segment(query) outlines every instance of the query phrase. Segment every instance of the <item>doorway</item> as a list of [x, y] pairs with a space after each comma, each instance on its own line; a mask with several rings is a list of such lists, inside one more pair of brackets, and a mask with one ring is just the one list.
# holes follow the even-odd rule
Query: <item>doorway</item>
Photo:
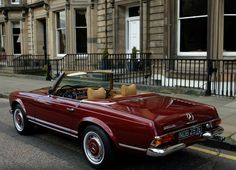
[[[44, 55], [46, 57], [47, 55], [47, 40], [46, 23], [46, 19], [44, 18], [40, 19], [37, 19], [36, 22], [36, 54], [39, 55]], [[47, 59], [47, 58], [45, 58], [45, 62]]]
[[128, 53], [132, 53], [133, 46], [134, 48], [135, 46], [138, 51], [140, 48], [140, 20], [139, 11], [139, 7], [129, 7], [127, 10], [126, 27], [126, 52]]

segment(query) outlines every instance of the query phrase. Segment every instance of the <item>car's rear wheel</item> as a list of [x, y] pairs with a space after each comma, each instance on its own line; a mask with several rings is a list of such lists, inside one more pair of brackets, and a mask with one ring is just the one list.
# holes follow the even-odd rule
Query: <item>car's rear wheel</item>
[[110, 140], [107, 134], [100, 128], [94, 125], [90, 125], [84, 130], [83, 137], [83, 149], [86, 157], [90, 164], [94, 167], [100, 169], [107, 167], [114, 161], [114, 154], [112, 145]]
[[19, 134], [24, 135], [28, 134], [30, 130], [31, 126], [30, 122], [28, 122], [28, 119], [27, 121], [26, 115], [24, 111], [20, 105], [18, 104], [17, 104], [14, 109], [13, 114], [13, 121], [15, 128]]

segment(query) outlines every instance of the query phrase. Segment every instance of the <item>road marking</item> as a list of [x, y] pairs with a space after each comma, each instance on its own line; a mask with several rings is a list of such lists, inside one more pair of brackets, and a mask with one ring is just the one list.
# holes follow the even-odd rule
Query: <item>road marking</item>
[[189, 146], [188, 148], [192, 150], [193, 150], [205, 153], [216, 156], [220, 156], [219, 157], [228, 159], [236, 161], [236, 156], [226, 154], [217, 152], [215, 151], [210, 150], [197, 147], [193, 146]]

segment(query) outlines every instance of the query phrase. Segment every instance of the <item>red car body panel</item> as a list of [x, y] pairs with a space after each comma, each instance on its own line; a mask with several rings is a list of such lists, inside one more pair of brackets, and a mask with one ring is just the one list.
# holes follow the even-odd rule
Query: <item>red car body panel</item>
[[[11, 93], [9, 98], [12, 109], [17, 102], [24, 108], [28, 118], [47, 126], [69, 135], [76, 137], [79, 137], [81, 133], [80, 128], [83, 124], [90, 123], [95, 124], [103, 129], [110, 137], [117, 148], [122, 148], [122, 145], [132, 146], [136, 148], [147, 149], [156, 136], [161, 136], [174, 131], [209, 121], [214, 120], [213, 125], [215, 127], [219, 125], [220, 119], [215, 108], [214, 107], [186, 100], [164, 96], [154, 93], [141, 94], [134, 96], [116, 98], [112, 99], [92, 101], [82, 101], [52, 95], [48, 95], [48, 88], [44, 88], [28, 92], [15, 92]], [[187, 144], [195, 143], [198, 140], [194, 137], [186, 140]], [[194, 121], [191, 121], [187, 118], [186, 113], [192, 113], [194, 116]]]

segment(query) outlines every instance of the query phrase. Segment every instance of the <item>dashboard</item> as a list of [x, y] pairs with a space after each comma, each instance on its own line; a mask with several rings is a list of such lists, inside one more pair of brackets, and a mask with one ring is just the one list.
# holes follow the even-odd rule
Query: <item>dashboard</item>
[[88, 98], [87, 97], [87, 88], [83, 88], [74, 86], [63, 86], [56, 91], [56, 95], [59, 96], [72, 99], [77, 99], [79, 100]]

